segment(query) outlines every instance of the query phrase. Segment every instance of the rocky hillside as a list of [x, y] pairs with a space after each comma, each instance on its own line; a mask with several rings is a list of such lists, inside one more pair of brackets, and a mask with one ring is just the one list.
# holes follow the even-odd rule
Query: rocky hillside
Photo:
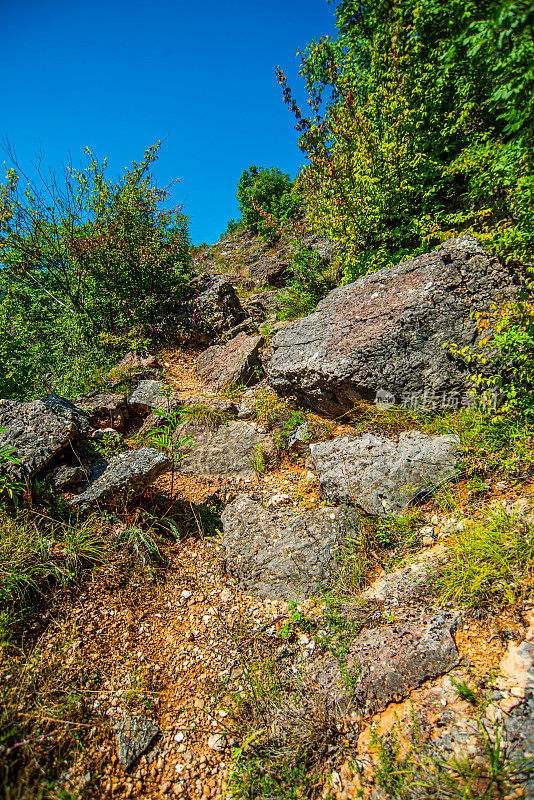
[[[2, 776], [7, 797], [120, 798], [415, 798], [534, 797], [534, 520], [532, 440], [487, 415], [496, 398], [485, 396], [486, 410], [474, 407], [467, 364], [453, 357], [446, 346], [480, 346], [472, 313], [517, 290], [515, 277], [472, 237], [448, 240], [437, 250], [332, 291], [310, 316], [290, 322], [277, 321], [277, 294], [291, 277], [287, 250], [272, 250], [244, 233], [197, 255], [194, 294], [160, 321], [161, 335], [181, 341], [154, 356], [131, 352], [109, 377], [107, 391], [68, 402], [55, 395], [29, 403], [0, 400], [0, 448], [4, 453], [4, 480], [24, 486], [36, 528], [54, 512], [62, 522], [49, 525], [30, 556], [41, 566], [30, 587], [17, 583], [6, 557], [23, 569], [22, 542], [34, 541], [31, 526], [2, 552], [1, 601], [15, 606], [24, 596], [26, 604], [2, 650]], [[328, 241], [309, 240], [326, 264], [333, 251]]]

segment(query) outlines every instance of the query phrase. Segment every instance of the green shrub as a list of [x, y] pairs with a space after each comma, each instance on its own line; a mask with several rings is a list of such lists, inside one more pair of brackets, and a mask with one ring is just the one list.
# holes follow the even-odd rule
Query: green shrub
[[244, 170], [238, 183], [237, 195], [244, 225], [249, 228], [257, 235], [262, 234], [272, 238], [273, 234], [272, 224], [266, 217], [270, 215], [282, 222], [298, 216], [300, 207], [300, 199], [293, 186], [288, 174], [282, 173], [277, 167], [265, 168], [251, 165], [248, 170]]
[[462, 358], [470, 365], [472, 371], [471, 378], [480, 392], [495, 391], [503, 401], [495, 410], [495, 416], [501, 418], [505, 415], [518, 415], [529, 420], [534, 419], [534, 304], [529, 293], [525, 292], [517, 298], [493, 305], [488, 313], [477, 315], [478, 326], [482, 334], [480, 342], [483, 347], [487, 346], [491, 353], [490, 357], [498, 359], [498, 372], [489, 376], [484, 373], [486, 357], [480, 349], [470, 346], [460, 349], [451, 347], [451, 353]]
[[534, 41], [532, 35], [534, 10], [528, 1], [490, 0], [476, 4], [470, 0], [405, 0], [368, 3], [344, 0], [336, 6], [338, 36], [313, 42], [303, 55], [300, 72], [305, 78], [311, 115], [307, 118], [298, 107], [282, 72], [278, 72], [286, 101], [296, 116], [301, 148], [309, 161], [297, 179], [306, 201], [308, 222], [319, 233], [346, 243], [342, 256], [346, 279], [395, 264], [461, 232], [472, 232], [509, 262], [527, 264], [534, 262], [534, 219], [531, 212], [534, 189]]
[[39, 171], [40, 180], [21, 189], [17, 164], [8, 170], [6, 183], [0, 189], [0, 353], [6, 368], [0, 376], [0, 394], [5, 397], [25, 397], [53, 389], [71, 396], [92, 388], [98, 381], [98, 375], [128, 349], [143, 342], [166, 304], [181, 297], [190, 274], [191, 252], [187, 218], [180, 208], [168, 209], [164, 207], [168, 192], [155, 187], [150, 167], [157, 157], [159, 142], [115, 182], [106, 177], [106, 162], [99, 163], [87, 149], [88, 167], [80, 171], [68, 166], [62, 178]]
[[325, 264], [319, 253], [300, 242], [295, 247], [291, 255], [290, 261], [293, 278], [289, 286], [280, 292], [277, 299], [278, 305], [277, 317], [281, 320], [289, 320], [305, 316], [314, 311], [318, 303], [335, 286], [335, 276], [334, 267]]

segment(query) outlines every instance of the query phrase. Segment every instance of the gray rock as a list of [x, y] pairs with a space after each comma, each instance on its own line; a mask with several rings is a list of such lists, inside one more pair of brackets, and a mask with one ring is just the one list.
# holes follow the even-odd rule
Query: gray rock
[[242, 590], [257, 596], [289, 601], [297, 601], [314, 594], [327, 587], [335, 571], [337, 556], [347, 536], [358, 527], [358, 519], [354, 511], [344, 508], [321, 508], [316, 511], [268, 510], [246, 496], [237, 499], [226, 507], [222, 515], [224, 544], [229, 572], [236, 577]]
[[112, 458], [85, 491], [71, 501], [71, 505], [84, 510], [98, 502], [126, 502], [134, 496], [140, 493], [161, 474], [171, 468], [171, 460], [160, 451], [148, 447], [122, 453]]
[[145, 351], [130, 351], [123, 357], [115, 369], [127, 371], [131, 370], [135, 371], [151, 369], [158, 369], [160, 365], [159, 364], [156, 356]]
[[91, 435], [91, 439], [95, 441], [103, 442], [108, 441], [112, 441], [117, 442], [121, 440], [121, 435], [118, 431], [113, 428], [99, 428], [92, 431]]
[[185, 341], [192, 345], [199, 345], [208, 343], [225, 331], [234, 327], [244, 320], [247, 315], [242, 308], [233, 286], [222, 276], [211, 276], [206, 274], [201, 276], [192, 287], [191, 297], [170, 307], [154, 326], [155, 333], [159, 331], [164, 338]]
[[277, 462], [277, 449], [272, 437], [257, 430], [255, 426], [240, 420], [236, 420], [216, 427], [207, 423], [185, 422], [178, 426], [176, 433], [176, 440], [191, 436], [194, 445], [176, 449], [178, 453], [185, 455], [176, 467], [180, 470], [200, 474], [237, 476], [245, 478], [256, 475], [253, 463], [259, 456], [260, 448], [264, 469], [268, 469]]
[[413, 499], [422, 491], [454, 476], [462, 459], [461, 442], [458, 436], [429, 436], [417, 431], [400, 433], [399, 442], [369, 434], [359, 437], [341, 436], [326, 442], [315, 443], [310, 446], [311, 461], [319, 479], [322, 490], [330, 501], [341, 502], [349, 500], [358, 504], [370, 515], [396, 515], [402, 513]]
[[82, 467], [78, 466], [60, 465], [52, 470], [46, 476], [46, 481], [55, 491], [60, 491], [72, 486], [85, 482], [88, 479], [86, 473]]
[[88, 414], [91, 427], [110, 427], [118, 430], [122, 430], [129, 416], [128, 406], [123, 395], [115, 394], [97, 394], [78, 398], [74, 401], [76, 406], [80, 408]]
[[5, 468], [13, 475], [32, 477], [40, 470], [75, 437], [86, 433], [89, 427], [88, 415], [66, 400], [52, 394], [43, 400], [36, 400], [26, 403], [16, 401], [0, 400], [0, 448], [6, 446], [14, 449], [16, 457], [21, 461], [19, 465], [7, 464]]
[[313, 314], [289, 324], [271, 340], [273, 352], [266, 369], [270, 384], [282, 394], [293, 394], [312, 408], [335, 415], [351, 409], [355, 402], [363, 398], [374, 400], [375, 392], [382, 389], [394, 394], [398, 402], [412, 393], [425, 391], [439, 393], [466, 390], [468, 367], [449, 357], [445, 348], [452, 343], [460, 347], [472, 344], [477, 338], [477, 326], [471, 312], [485, 309], [504, 293], [513, 291], [513, 276], [470, 235], [446, 241], [440, 248], [394, 267], [364, 276], [353, 283], [336, 289], [320, 302]]
[[239, 385], [245, 385], [258, 382], [262, 371], [259, 353], [264, 339], [260, 336], [249, 336], [243, 332], [225, 344], [212, 346], [199, 355], [196, 369], [201, 378], [210, 386], [220, 391], [234, 388]]
[[519, 705], [504, 716], [503, 723], [506, 738], [507, 750], [510, 760], [521, 766], [519, 778], [525, 782], [522, 787], [524, 792], [522, 796], [531, 800], [534, 796], [534, 692], [531, 688], [524, 699]]
[[138, 716], [136, 717], [126, 717], [115, 724], [114, 729], [117, 743], [118, 757], [121, 765], [126, 772], [133, 766], [140, 756], [144, 754], [150, 748], [161, 731], [153, 721], [145, 717]]
[[176, 394], [172, 392], [171, 387], [162, 382], [154, 380], [142, 380], [138, 385], [129, 398], [128, 403], [132, 411], [139, 413], [145, 413], [150, 412], [156, 409], [163, 410], [175, 408], [178, 403], [178, 398]]
[[362, 594], [362, 598], [382, 602], [391, 607], [413, 602], [429, 596], [433, 592], [432, 581], [433, 575], [446, 558], [446, 552], [443, 547], [438, 546], [420, 554], [408, 564], [382, 576], [374, 581]]
[[408, 610], [401, 614], [394, 623], [369, 630], [363, 630], [351, 643], [344, 658], [340, 660], [329, 653], [323, 653], [310, 663], [306, 683], [312, 683], [338, 716], [342, 717], [352, 710], [362, 716], [384, 710], [390, 702], [396, 702], [409, 696], [412, 690], [420, 686], [429, 679], [445, 674], [459, 663], [459, 656], [452, 634], [457, 620], [456, 616], [424, 610], [415, 614]]

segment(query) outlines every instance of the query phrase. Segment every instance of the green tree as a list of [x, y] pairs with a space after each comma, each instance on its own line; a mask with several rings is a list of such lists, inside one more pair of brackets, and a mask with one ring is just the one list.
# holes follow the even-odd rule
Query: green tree
[[278, 72], [286, 100], [297, 117], [301, 148], [310, 161], [298, 177], [307, 200], [307, 211], [312, 227], [326, 235], [344, 240], [347, 279], [395, 262], [459, 232], [471, 231], [496, 248], [504, 258], [527, 264], [533, 261], [534, 246], [532, 209], [533, 177], [534, 11], [527, 0], [378, 0], [373, 3], [342, 0], [336, 8], [338, 37], [313, 42], [302, 55], [301, 72], [306, 82], [311, 113], [307, 118], [296, 104], [282, 72]]
[[[30, 181], [14, 163], [0, 192], [0, 350], [7, 360], [4, 375], [0, 377], [0, 392], [12, 397], [17, 385], [18, 395], [27, 393], [40, 382], [46, 390], [46, 378], [66, 393], [78, 391], [122, 349], [126, 349], [147, 332], [163, 305], [181, 297], [190, 274], [191, 254], [188, 221], [181, 208], [165, 208], [169, 191], [160, 189], [152, 181], [151, 166], [158, 156], [159, 141], [116, 182], [108, 178], [106, 160], [100, 163], [87, 149], [88, 163], [84, 170], [67, 167], [61, 179], [38, 168], [38, 180]], [[20, 372], [26, 373], [26, 380], [20, 383]]]
[[265, 168], [251, 165], [248, 170], [244, 170], [238, 183], [237, 192], [237, 197], [242, 215], [243, 223], [256, 234], [272, 235], [272, 224], [266, 220], [267, 214], [282, 222], [298, 216], [300, 208], [300, 198], [296, 192], [288, 174], [282, 173], [277, 167]]

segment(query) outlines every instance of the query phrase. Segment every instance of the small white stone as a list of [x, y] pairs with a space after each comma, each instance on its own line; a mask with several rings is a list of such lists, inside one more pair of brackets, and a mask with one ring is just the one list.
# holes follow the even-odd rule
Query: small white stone
[[208, 746], [211, 750], [215, 751], [220, 752], [224, 750], [226, 746], [226, 740], [224, 736], [220, 734], [214, 734], [209, 737], [208, 742]]
[[184, 599], [188, 599], [192, 596], [192, 592], [187, 590], [185, 590], [181, 592], [181, 597]]
[[178, 743], [184, 741], [185, 736], [184, 735], [182, 732], [180, 732], [174, 737], [174, 741]]

